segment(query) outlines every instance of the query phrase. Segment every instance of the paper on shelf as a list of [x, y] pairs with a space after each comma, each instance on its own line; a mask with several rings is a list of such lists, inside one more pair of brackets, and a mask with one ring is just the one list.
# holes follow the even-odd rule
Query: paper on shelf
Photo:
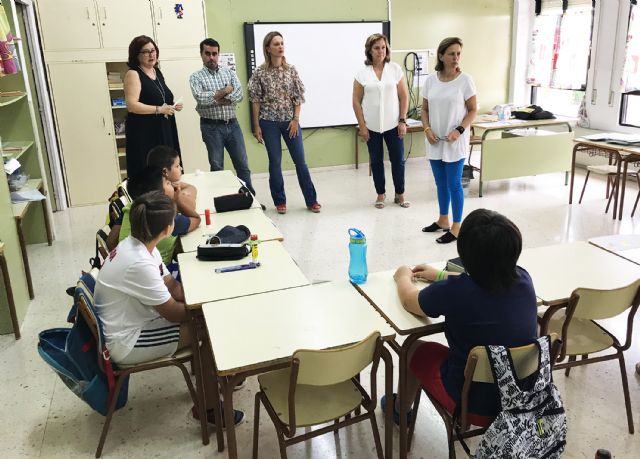
[[14, 158], [13, 158], [4, 163], [4, 169], [6, 174], [11, 174], [21, 167], [21, 165], [19, 161]]
[[38, 190], [26, 190], [24, 191], [19, 191], [11, 192], [11, 199], [12, 203], [17, 203], [27, 201], [39, 201], [47, 198]]

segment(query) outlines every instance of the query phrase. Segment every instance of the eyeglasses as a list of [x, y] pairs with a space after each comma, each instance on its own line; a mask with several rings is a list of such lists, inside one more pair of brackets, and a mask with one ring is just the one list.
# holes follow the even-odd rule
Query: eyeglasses
[[144, 50], [139, 52], [139, 54], [140, 54], [147, 56], [154, 54], [153, 55], [157, 54], [157, 50], [155, 49], [151, 50]]

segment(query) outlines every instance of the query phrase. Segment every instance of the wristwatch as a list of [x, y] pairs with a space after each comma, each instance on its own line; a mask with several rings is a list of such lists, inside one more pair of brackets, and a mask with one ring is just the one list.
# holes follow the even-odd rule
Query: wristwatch
[[462, 126], [460, 125], [455, 128], [460, 134], [463, 134], [465, 132], [465, 128]]
[[406, 119], [404, 118], [400, 118], [399, 121], [399, 123], [402, 123], [406, 125], [407, 123], [406, 124]]

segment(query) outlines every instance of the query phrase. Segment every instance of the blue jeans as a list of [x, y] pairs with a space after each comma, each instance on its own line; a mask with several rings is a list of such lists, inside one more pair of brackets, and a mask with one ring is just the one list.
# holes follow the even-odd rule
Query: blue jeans
[[441, 160], [430, 160], [430, 162], [437, 188], [437, 193], [440, 211], [440, 215], [448, 215], [449, 211], [449, 204], [451, 203], [453, 218], [453, 223], [460, 223], [462, 219], [464, 200], [464, 194], [461, 180], [464, 163], [464, 158], [456, 162], [445, 162]]
[[286, 204], [286, 198], [281, 166], [282, 152], [281, 137], [283, 138], [295, 165], [299, 185], [303, 194], [306, 205], [311, 206], [317, 202], [316, 191], [312, 182], [308, 167], [305, 161], [301, 129], [299, 129], [297, 135], [292, 139], [290, 139], [288, 129], [289, 121], [280, 122], [276, 121], [270, 121], [260, 119], [259, 123], [269, 159], [269, 185], [273, 201], [276, 206]]
[[243, 135], [237, 120], [232, 121], [227, 124], [215, 124], [204, 121], [201, 117], [200, 124], [202, 139], [206, 146], [211, 171], [217, 171], [224, 170], [224, 149], [226, 148], [232, 161], [235, 170], [238, 177], [245, 182], [250, 191], [255, 194], [251, 181], [251, 173], [249, 168], [244, 139]]
[[404, 170], [405, 166], [404, 153], [404, 144], [403, 139], [399, 138], [397, 127], [383, 133], [379, 133], [369, 130], [369, 140], [367, 143], [371, 164], [371, 169], [375, 187], [377, 194], [385, 194], [385, 183], [383, 141], [386, 143], [391, 164], [393, 181], [396, 194], [404, 194]]

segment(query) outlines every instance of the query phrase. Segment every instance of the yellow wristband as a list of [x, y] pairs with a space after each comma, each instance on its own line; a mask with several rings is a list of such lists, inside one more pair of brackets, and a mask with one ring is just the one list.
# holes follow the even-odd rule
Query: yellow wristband
[[431, 131], [431, 130], [430, 126], [428, 126], [424, 128], [424, 132], [427, 133], [425, 132]]

